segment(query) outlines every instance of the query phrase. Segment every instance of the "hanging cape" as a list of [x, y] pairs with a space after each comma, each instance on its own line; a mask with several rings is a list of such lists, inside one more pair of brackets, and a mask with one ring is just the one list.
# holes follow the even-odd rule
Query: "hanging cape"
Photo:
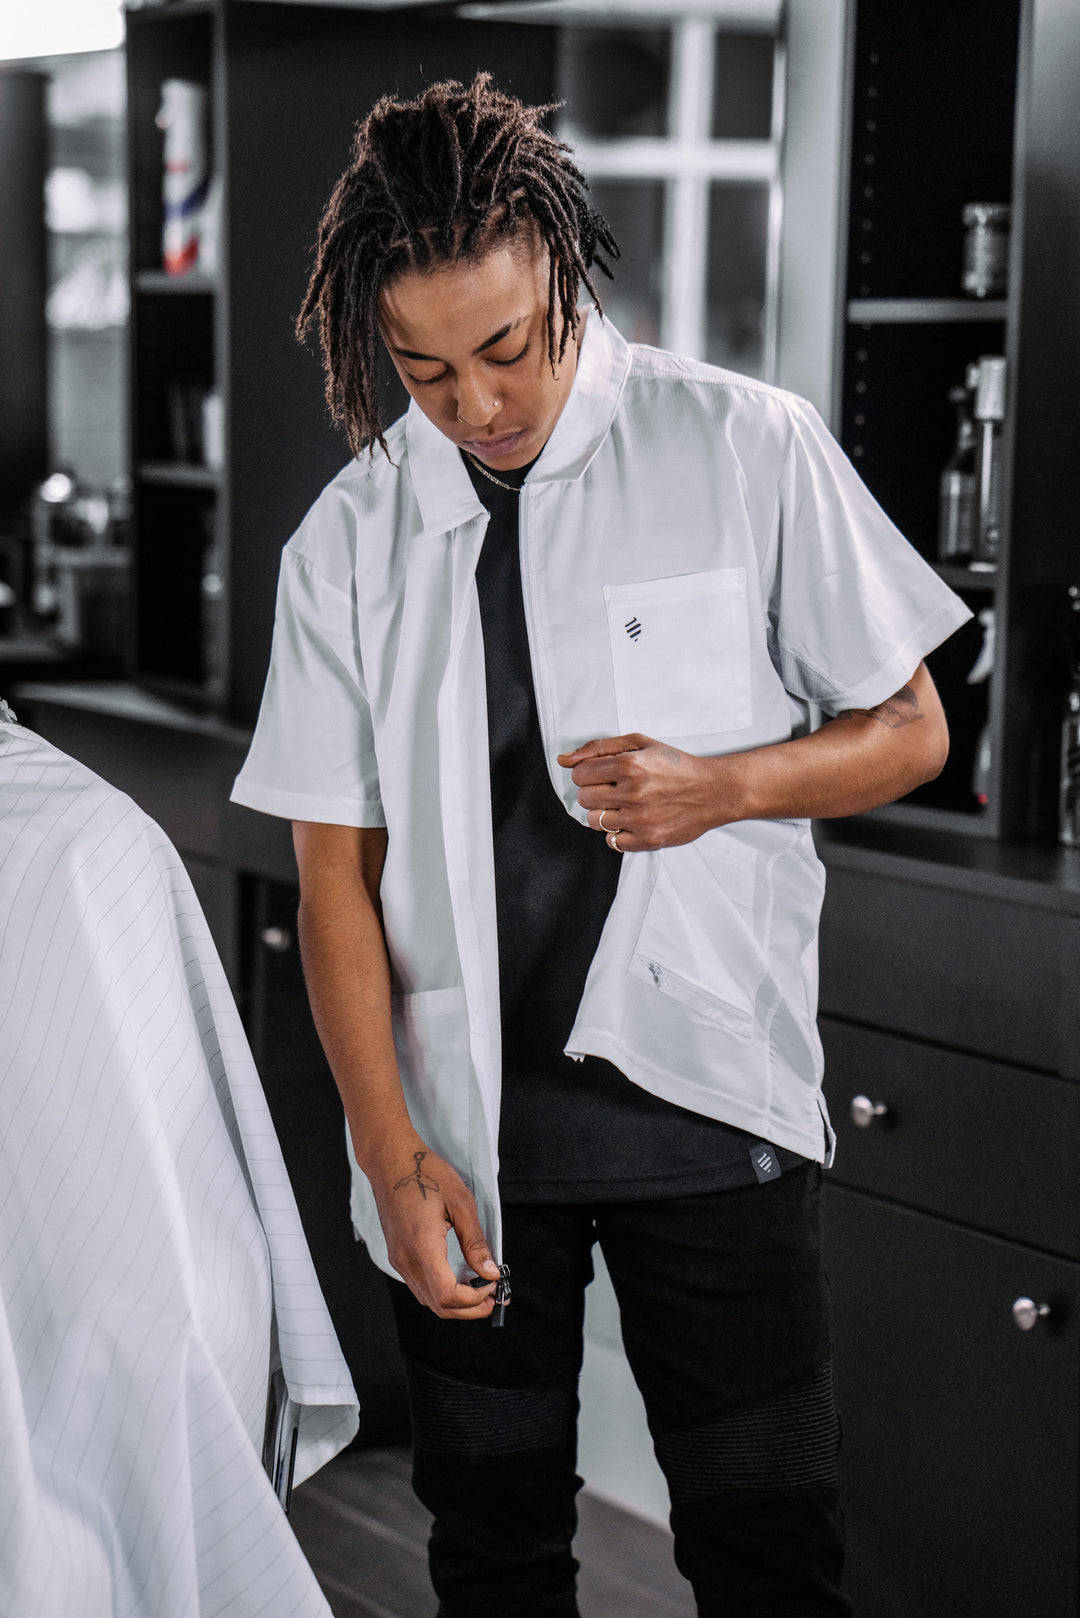
[[297, 1483], [348, 1443], [357, 1430], [356, 1396], [318, 1285], [265, 1099], [220, 961], [180, 859], [159, 828], [127, 798], [0, 712], [0, 1609], [7, 1618], [329, 1618], [329, 1611], [261, 1464], [272, 1343], [275, 1339], [289, 1395], [300, 1407]]

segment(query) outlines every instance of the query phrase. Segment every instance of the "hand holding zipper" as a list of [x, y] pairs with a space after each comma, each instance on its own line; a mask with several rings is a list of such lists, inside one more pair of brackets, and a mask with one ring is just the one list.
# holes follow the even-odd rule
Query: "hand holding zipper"
[[[493, 1309], [490, 1319], [492, 1327], [502, 1327], [505, 1323], [505, 1309], [511, 1299], [510, 1270], [506, 1264], [500, 1264], [499, 1269], [499, 1276], [492, 1295]], [[468, 1284], [474, 1288], [491, 1285], [490, 1280], [478, 1276], [469, 1280]]]

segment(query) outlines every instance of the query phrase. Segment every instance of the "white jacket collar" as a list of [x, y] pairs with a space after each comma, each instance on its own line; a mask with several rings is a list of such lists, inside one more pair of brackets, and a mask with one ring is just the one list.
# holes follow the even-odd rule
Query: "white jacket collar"
[[[582, 476], [608, 433], [630, 368], [630, 348], [614, 326], [593, 310], [585, 331], [570, 395], [551, 435], [528, 478], [531, 486], [542, 482], [573, 481]], [[484, 513], [456, 446], [429, 421], [413, 400], [405, 417], [408, 469], [428, 536], [442, 534]]]

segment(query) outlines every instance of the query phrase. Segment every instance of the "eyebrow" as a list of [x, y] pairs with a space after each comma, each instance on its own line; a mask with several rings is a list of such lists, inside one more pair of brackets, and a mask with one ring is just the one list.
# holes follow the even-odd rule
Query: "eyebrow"
[[[497, 344], [512, 331], [527, 321], [529, 317], [524, 315], [506, 324], [472, 351], [474, 357]], [[429, 363], [446, 363], [441, 358], [394, 346], [392, 352], [401, 357]]]

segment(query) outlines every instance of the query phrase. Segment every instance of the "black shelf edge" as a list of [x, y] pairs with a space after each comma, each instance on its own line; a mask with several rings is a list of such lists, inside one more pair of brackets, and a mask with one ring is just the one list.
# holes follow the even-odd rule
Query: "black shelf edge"
[[154, 4], [124, 5], [122, 14], [126, 23], [136, 16], [142, 21], [157, 21], [182, 19], [203, 15], [213, 15], [221, 9], [220, 0], [169, 0], [169, 3], [161, 3]]
[[849, 324], [918, 324], [1004, 322], [1009, 316], [1008, 300], [928, 299], [882, 299], [864, 298], [851, 300], [847, 303], [847, 320]]
[[165, 703], [191, 715], [214, 722], [219, 719], [222, 697], [221, 692], [210, 686], [189, 678], [149, 673], [137, 668], [133, 675], [133, 687], [149, 699], [160, 699]]
[[247, 752], [251, 742], [252, 730], [221, 716], [208, 707], [200, 687], [183, 681], [99, 679], [68, 683], [21, 680], [15, 690], [27, 703], [52, 705], [136, 724], [152, 724], [214, 737]]
[[136, 474], [139, 481], [149, 484], [197, 489], [213, 492], [221, 488], [222, 474], [220, 470], [199, 465], [163, 462], [143, 462], [138, 464]]
[[991, 569], [972, 569], [962, 564], [932, 563], [934, 570], [942, 580], [955, 590], [992, 594], [996, 592], [998, 581], [998, 572], [996, 566]]
[[843, 820], [814, 821], [814, 839], [826, 867], [849, 869], [962, 892], [980, 893], [1008, 901], [1080, 917], [1080, 850], [1066, 848], [1054, 842], [1000, 839], [954, 830], [914, 830], [910, 822], [888, 821], [875, 812]]
[[969, 812], [906, 803], [901, 801], [868, 811], [859, 818], [875, 822], [934, 832], [958, 833], [964, 836], [982, 838], [995, 838], [996, 830], [992, 816], [975, 811]]
[[184, 276], [172, 276], [161, 270], [141, 270], [136, 272], [134, 279], [135, 290], [140, 293], [183, 295], [212, 295], [220, 289], [218, 276], [194, 271]]

